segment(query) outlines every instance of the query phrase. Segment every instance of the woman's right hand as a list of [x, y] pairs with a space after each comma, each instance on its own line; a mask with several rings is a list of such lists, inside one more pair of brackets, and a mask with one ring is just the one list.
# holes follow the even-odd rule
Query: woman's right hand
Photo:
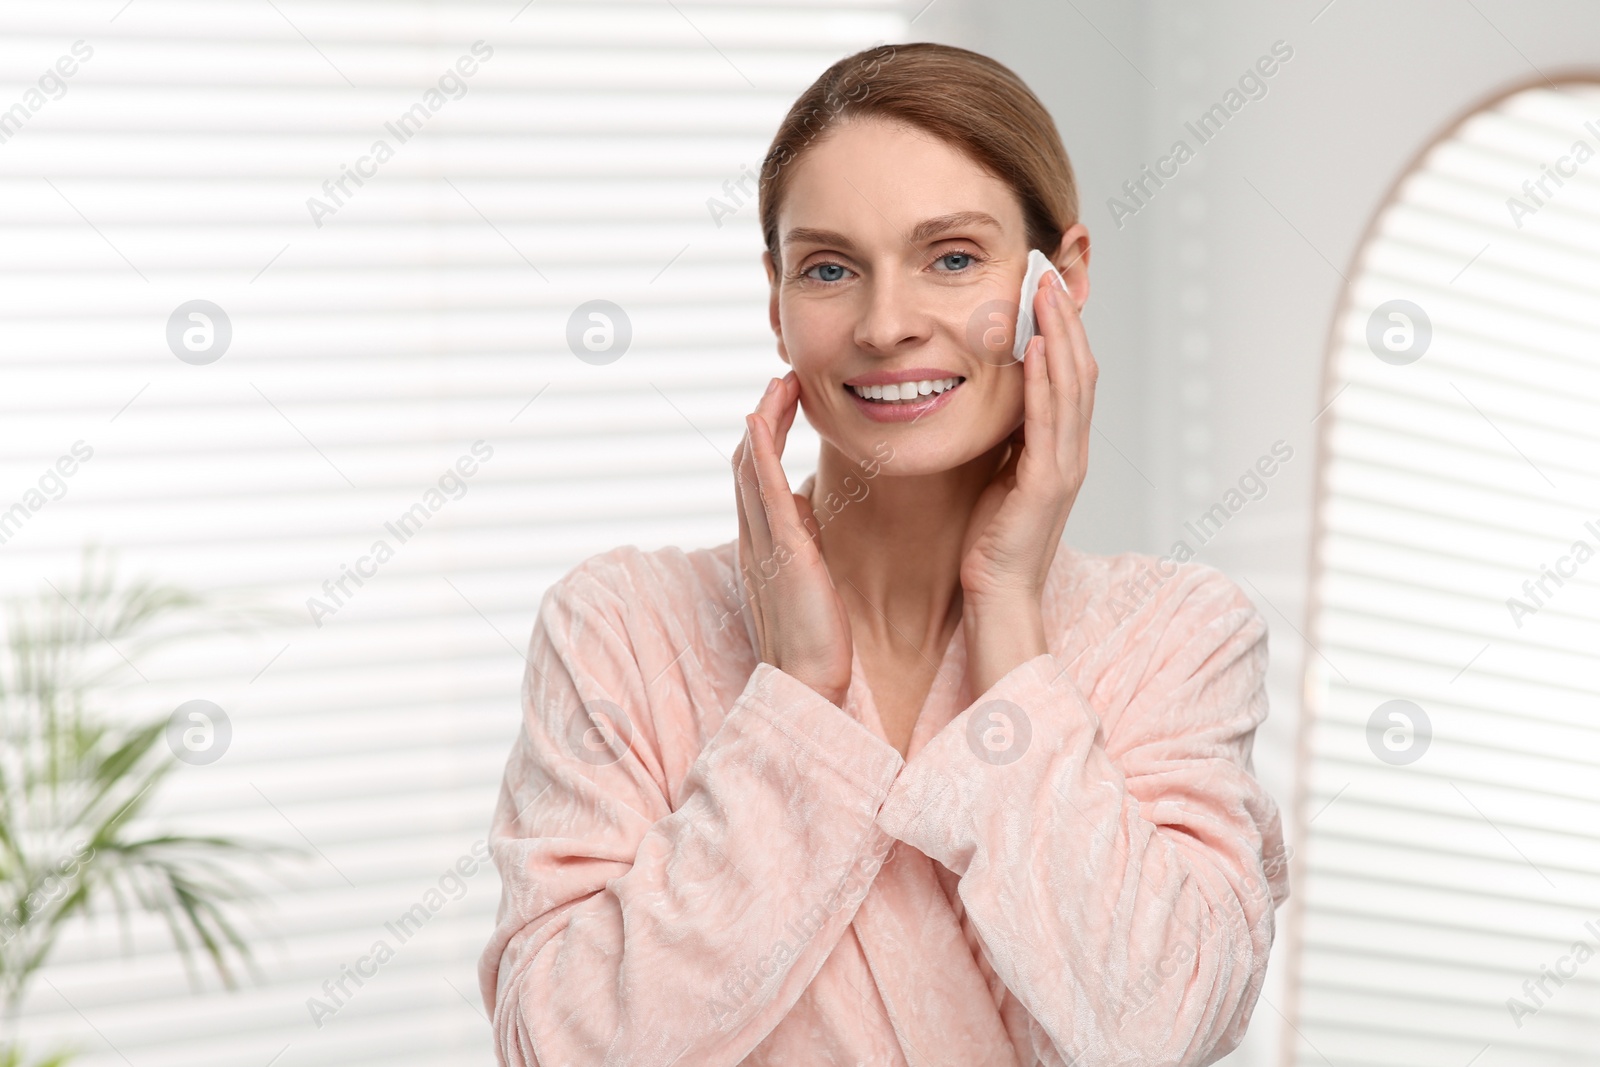
[[798, 410], [800, 387], [793, 370], [768, 388], [753, 414], [746, 417], [747, 430], [733, 457], [740, 530], [740, 555], [747, 598], [754, 618], [761, 659], [811, 687], [827, 700], [842, 707], [848, 689], [852, 670], [852, 643], [849, 617], [822, 557], [818, 541], [819, 530], [807, 495], [792, 493], [780, 461], [787, 435]]

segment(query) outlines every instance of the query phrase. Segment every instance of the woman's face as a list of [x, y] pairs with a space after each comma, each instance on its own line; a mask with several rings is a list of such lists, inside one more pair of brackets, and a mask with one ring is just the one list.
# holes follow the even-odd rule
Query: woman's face
[[[871, 119], [847, 121], [810, 146], [797, 161], [777, 219], [781, 267], [765, 257], [773, 291], [770, 311], [781, 357], [797, 372], [805, 416], [823, 439], [852, 459], [870, 457], [882, 441], [893, 447], [895, 475], [929, 474], [958, 467], [994, 449], [1022, 423], [1024, 373], [1010, 355], [1017, 297], [1029, 251], [1021, 205], [1012, 190], [957, 149], [918, 129]], [[896, 401], [863, 399], [853, 387], [891, 384], [907, 398]], [[1088, 287], [1081, 263], [1066, 272], [1069, 287], [1081, 304]], [[1067, 231], [1074, 244], [1082, 226]]]

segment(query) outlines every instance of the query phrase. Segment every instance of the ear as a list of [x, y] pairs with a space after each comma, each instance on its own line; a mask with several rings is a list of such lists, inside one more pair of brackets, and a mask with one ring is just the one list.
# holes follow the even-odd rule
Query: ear
[[1090, 254], [1090, 243], [1087, 228], [1079, 221], [1064, 232], [1055, 254], [1051, 256], [1052, 262], [1060, 272], [1075, 303], [1080, 309], [1086, 304], [1089, 294], [1089, 280], [1088, 269]]
[[770, 252], [763, 251], [762, 262], [768, 278], [770, 291], [769, 300], [769, 321], [776, 338], [778, 355], [787, 366], [792, 363], [787, 354], [782, 332], [779, 309], [779, 289], [776, 265]]

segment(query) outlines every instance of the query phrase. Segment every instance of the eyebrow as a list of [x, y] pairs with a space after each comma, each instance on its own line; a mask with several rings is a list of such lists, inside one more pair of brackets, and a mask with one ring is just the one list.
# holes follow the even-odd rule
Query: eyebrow
[[[917, 244], [943, 233], [959, 228], [986, 226], [999, 230], [1001, 224], [992, 216], [982, 211], [961, 211], [927, 219], [917, 224], [906, 238], [910, 243]], [[785, 246], [798, 242], [831, 245], [852, 249], [855, 245], [848, 237], [835, 231], [808, 227], [796, 227], [787, 232], [782, 242]]]

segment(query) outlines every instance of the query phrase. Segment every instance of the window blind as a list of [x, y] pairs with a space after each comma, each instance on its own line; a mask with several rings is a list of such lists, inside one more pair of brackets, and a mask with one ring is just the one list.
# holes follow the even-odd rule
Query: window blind
[[[835, 58], [906, 34], [909, 16], [896, 2], [485, 2], [13, 3], [0, 8], [0, 412], [0, 515], [20, 503], [0, 542], [0, 593], [30, 593], [71, 578], [84, 542], [116, 549], [120, 570], [280, 609], [290, 618], [135, 662], [110, 707], [143, 718], [206, 699], [227, 713], [232, 740], [215, 762], [179, 768], [152, 817], [161, 825], [280, 841], [305, 853], [260, 883], [273, 904], [250, 930], [263, 981], [194, 992], [155, 919], [136, 918], [126, 957], [109, 914], [72, 932], [24, 1005], [22, 1031], [36, 1053], [71, 1040], [83, 1066], [492, 1063], [474, 972], [499, 893], [494, 871], [477, 863], [517, 719], [524, 651], [543, 589], [582, 558], [620, 544], [706, 546], [737, 536], [728, 460], [767, 377], [781, 372], [768, 326], [752, 174], [791, 99]], [[789, 448], [796, 483], [815, 457], [815, 435], [798, 424]], [[60, 456], [85, 453], [70, 475], [30, 496]], [[583, 342], [593, 308], [610, 306], [599, 352]]]
[[1600, 557], [1600, 156], [1600, 88], [1571, 81], [1518, 91], [1472, 115], [1425, 153], [1379, 216], [1352, 280], [1336, 333], [1327, 387], [1305, 729], [1292, 1020], [1285, 1061], [1300, 1065], [1547, 1067], [1593, 1063], [1600, 1039], [1600, 950]]

